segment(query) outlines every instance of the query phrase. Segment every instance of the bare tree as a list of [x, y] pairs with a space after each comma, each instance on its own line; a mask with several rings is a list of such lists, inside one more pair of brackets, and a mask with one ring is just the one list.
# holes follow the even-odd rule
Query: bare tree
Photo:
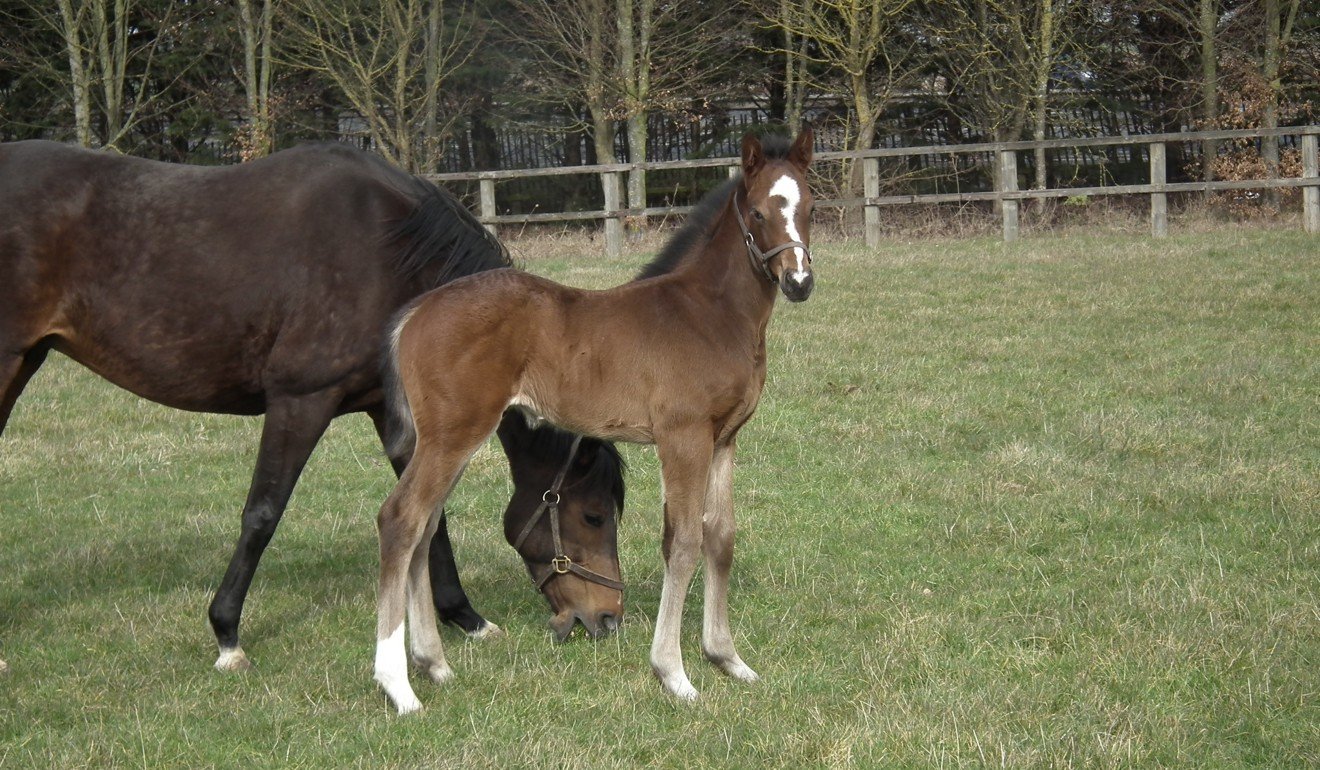
[[[599, 163], [615, 162], [614, 135], [620, 123], [626, 127], [629, 162], [637, 164], [647, 160], [648, 116], [654, 112], [678, 108], [704, 92], [728, 73], [732, 59], [711, 55], [723, 46], [729, 12], [721, 5], [636, 0], [512, 0], [520, 26], [513, 31], [526, 52], [532, 73], [525, 83], [541, 97], [564, 108], [569, 115], [585, 105]], [[641, 168], [629, 173], [628, 207], [638, 209], [646, 207], [646, 174]], [[644, 222], [641, 217], [631, 220], [635, 228]]]
[[[771, 22], [784, 30], [786, 73], [803, 87], [825, 92], [842, 89], [849, 101], [851, 121], [847, 129], [847, 146], [851, 149], [870, 149], [874, 142], [876, 128], [885, 103], [899, 90], [914, 85], [919, 74], [919, 47], [913, 38], [902, 33], [905, 13], [914, 0], [803, 0], [799, 2], [782, 2], [773, 7], [759, 6]], [[861, 187], [860, 168], [854, 168], [847, 176], [847, 187], [850, 194]], [[818, 65], [819, 76], [810, 79], [803, 65], [808, 60]]]
[[117, 146], [150, 112], [174, 96], [169, 85], [182, 79], [198, 58], [175, 59], [164, 83], [158, 81], [157, 55], [173, 43], [172, 29], [183, 23], [186, 6], [168, 2], [144, 3], [133, 0], [57, 0], [54, 4], [30, 2], [28, 7], [63, 40], [68, 69], [58, 72], [72, 103], [76, 141], [83, 146]]
[[[917, 18], [950, 83], [950, 105], [966, 124], [974, 126], [995, 141], [1019, 140], [1029, 124], [1034, 138], [1045, 139], [1049, 115], [1050, 83], [1060, 62], [1070, 57], [1075, 66], [1084, 66], [1085, 58], [1074, 19], [1086, 5], [1070, 0], [952, 0], [924, 3]], [[1047, 170], [1043, 150], [1036, 155], [1036, 187], [1045, 187]], [[999, 164], [991, 164], [998, 184]]]
[[272, 150], [274, 142], [274, 128], [271, 101], [271, 86], [274, 61], [272, 52], [274, 0], [260, 0], [259, 13], [253, 9], [253, 0], [238, 0], [240, 15], [240, 35], [242, 39], [244, 55], [243, 83], [248, 121], [241, 140], [245, 159], [264, 156]]
[[433, 170], [441, 141], [458, 116], [452, 114], [443, 120], [437, 115], [440, 95], [446, 81], [473, 53], [482, 41], [469, 14], [448, 8], [442, 0], [383, 0], [367, 4], [354, 0], [289, 0], [285, 26], [290, 37], [289, 56], [294, 65], [328, 78], [365, 122], [367, 132], [377, 149], [394, 163], [414, 172]]

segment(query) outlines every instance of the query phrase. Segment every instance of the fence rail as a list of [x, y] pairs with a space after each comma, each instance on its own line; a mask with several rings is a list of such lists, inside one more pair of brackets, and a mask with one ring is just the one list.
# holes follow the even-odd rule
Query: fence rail
[[[1149, 195], [1152, 236], [1161, 237], [1167, 234], [1167, 197], [1170, 193], [1303, 188], [1303, 224], [1308, 233], [1320, 234], [1320, 163], [1316, 162], [1320, 126], [1214, 131], [876, 149], [862, 151], [817, 153], [819, 162], [859, 161], [863, 163], [863, 197], [817, 201], [818, 207], [862, 209], [866, 244], [874, 246], [880, 242], [880, 207], [895, 205], [997, 201], [1002, 204], [1003, 236], [1007, 242], [1018, 238], [1018, 209], [1021, 200], [1080, 196]], [[479, 219], [493, 232], [499, 225], [551, 222], [603, 220], [608, 253], [615, 255], [622, 251], [624, 219], [631, 217], [687, 214], [691, 206], [627, 208], [622, 205], [625, 176], [637, 170], [649, 171], [724, 167], [736, 175], [739, 158], [708, 159], [436, 174], [427, 177], [436, 181], [476, 181], [479, 186]], [[1303, 165], [1300, 177], [1168, 183], [1167, 144], [1299, 136]], [[1148, 146], [1150, 174], [1148, 183], [1105, 186], [1018, 189], [1017, 153], [1042, 149], [1135, 146]], [[996, 190], [984, 192], [880, 195], [880, 159], [930, 155], [994, 155], [998, 166]], [[495, 182], [504, 180], [565, 175], [599, 175], [604, 195], [604, 209], [597, 210], [498, 215]]]

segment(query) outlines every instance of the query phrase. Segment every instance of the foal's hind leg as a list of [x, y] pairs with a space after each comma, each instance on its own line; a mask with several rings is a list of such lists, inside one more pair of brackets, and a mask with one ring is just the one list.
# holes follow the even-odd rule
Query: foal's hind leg
[[742, 681], [755, 681], [760, 677], [745, 664], [735, 650], [728, 618], [728, 588], [734, 548], [733, 480], [734, 443], [716, 448], [711, 466], [703, 520], [703, 546], [706, 563], [702, 647], [706, 657], [726, 673]]
[[468, 447], [429, 450], [421, 445], [378, 515], [381, 563], [378, 594], [378, 618], [374, 678], [402, 715], [422, 708], [408, 680], [404, 620], [406, 611], [412, 616], [413, 656], [437, 681], [448, 677], [448, 669], [435, 620], [426, 567], [426, 535], [434, 531], [433, 518], [453, 487], [479, 441]]
[[242, 529], [225, 575], [209, 608], [208, 615], [219, 646], [219, 656], [214, 666], [221, 671], [245, 670], [251, 665], [239, 644], [239, 626], [244, 601], [260, 559], [275, 531], [299, 476], [307, 460], [338, 408], [342, 395], [335, 391], [294, 398], [272, 398], [268, 404], [254, 476], [242, 515]]
[[[457, 569], [451, 541], [448, 533], [446, 512], [442, 509], [439, 515], [438, 526], [434, 535], [429, 538], [428, 565], [436, 612], [440, 621], [456, 625], [472, 638], [481, 639], [500, 633], [500, 628], [480, 615], [473, 607], [463, 588]], [[370, 415], [387, 453], [394, 443], [389, 435], [389, 421], [380, 409], [370, 411]], [[390, 462], [397, 476], [401, 476], [408, 462], [408, 456], [390, 456]]]

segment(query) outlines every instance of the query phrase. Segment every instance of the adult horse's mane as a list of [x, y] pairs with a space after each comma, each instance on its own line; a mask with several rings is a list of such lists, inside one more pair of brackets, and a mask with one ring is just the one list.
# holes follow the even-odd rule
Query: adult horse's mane
[[493, 235], [452, 195], [427, 180], [410, 176], [411, 188], [408, 192], [417, 203], [410, 214], [391, 229], [387, 236], [393, 242], [405, 244], [397, 257], [396, 268], [405, 279], [411, 279], [429, 266], [436, 265], [440, 268], [431, 283], [436, 287], [458, 277], [498, 268], [515, 266], [505, 246]]
[[[624, 507], [625, 487], [624, 474], [626, 462], [613, 442], [585, 436], [581, 439], [584, 445], [591, 444], [599, 447], [591, 467], [582, 478], [574, 482], [573, 486], [581, 484], [596, 486], [608, 482], [621, 518]], [[567, 456], [577, 435], [543, 422], [530, 431], [527, 448], [541, 456]]]
[[[740, 184], [743, 177], [739, 174], [707, 193], [695, 206], [683, 225], [669, 240], [655, 259], [638, 273], [635, 281], [667, 274], [676, 268], [685, 257], [712, 237], [711, 227], [736, 186]], [[773, 134], [762, 137], [762, 153], [767, 160], [782, 160], [787, 158], [791, 147], [791, 137]]]

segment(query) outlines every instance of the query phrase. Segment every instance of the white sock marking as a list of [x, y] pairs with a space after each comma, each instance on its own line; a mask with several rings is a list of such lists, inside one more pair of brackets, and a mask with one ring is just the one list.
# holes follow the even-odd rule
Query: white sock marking
[[420, 709], [421, 705], [414, 693], [408, 680], [407, 657], [405, 646], [404, 623], [400, 624], [389, 637], [378, 640], [374, 669], [374, 678], [397, 708], [399, 714], [411, 713]]

